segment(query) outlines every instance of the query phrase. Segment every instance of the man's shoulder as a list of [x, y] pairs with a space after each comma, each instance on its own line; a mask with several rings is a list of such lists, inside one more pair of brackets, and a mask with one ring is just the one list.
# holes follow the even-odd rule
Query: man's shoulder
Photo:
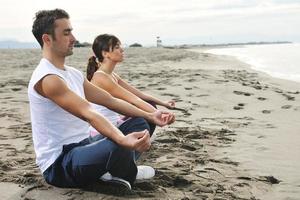
[[65, 66], [65, 69], [73, 75], [71, 76], [80, 77], [80, 79], [83, 79], [84, 77], [83, 73], [79, 70], [73, 67], [67, 66]]
[[30, 82], [31, 83], [34, 85], [44, 77], [49, 74], [57, 75], [61, 77], [62, 77], [60, 73], [56, 69], [47, 59], [43, 58], [42, 58], [37, 66], [34, 70], [31, 77]]
[[34, 70], [33, 73], [36, 73], [40, 71], [46, 71], [50, 69], [51, 67], [51, 63], [45, 59], [43, 58], [42, 58], [37, 66]]
[[80, 73], [82, 72], [74, 67], [70, 67], [72, 66], [65, 65], [65, 68], [70, 71], [74, 71], [78, 73]]

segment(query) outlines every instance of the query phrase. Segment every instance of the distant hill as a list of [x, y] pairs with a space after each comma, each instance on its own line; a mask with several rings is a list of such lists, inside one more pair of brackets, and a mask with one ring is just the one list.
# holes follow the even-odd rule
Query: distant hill
[[74, 47], [90, 47], [93, 45], [91, 43], [85, 42], [82, 43], [77, 40], [76, 41], [74, 45]]
[[129, 45], [129, 47], [142, 47], [142, 45], [138, 43], [134, 43], [134, 44]]
[[39, 48], [39, 45], [37, 43], [29, 42], [21, 42], [13, 40], [7, 40], [3, 41], [0, 41], [0, 48], [2, 49], [6, 49], [23, 48]]

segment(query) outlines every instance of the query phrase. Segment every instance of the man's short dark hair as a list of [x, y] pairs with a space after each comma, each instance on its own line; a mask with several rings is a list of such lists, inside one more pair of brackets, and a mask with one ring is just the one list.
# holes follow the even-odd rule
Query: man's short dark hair
[[33, 35], [34, 35], [37, 40], [42, 48], [43, 48], [43, 42], [42, 38], [43, 34], [47, 34], [51, 35], [55, 40], [55, 31], [54, 33], [55, 25], [55, 20], [64, 18], [69, 19], [69, 14], [65, 11], [61, 9], [55, 9], [53, 10], [44, 10], [38, 11], [35, 15], [35, 19], [33, 23], [32, 30]]

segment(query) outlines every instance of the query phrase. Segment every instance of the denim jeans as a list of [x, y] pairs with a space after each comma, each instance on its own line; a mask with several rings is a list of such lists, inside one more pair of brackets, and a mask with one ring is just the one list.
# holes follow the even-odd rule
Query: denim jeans
[[[147, 121], [148, 124], [150, 128], [149, 132], [152, 137], [153, 132], [154, 133], [156, 126], [157, 125], [151, 122]], [[155, 108], [157, 108], [156, 104], [154, 102], [150, 101], [145, 101], [154, 107]]]
[[[81, 187], [97, 181], [101, 176], [107, 172], [109, 172], [114, 176], [122, 178], [133, 184], [135, 180], [137, 172], [137, 167], [135, 161], [138, 156], [136, 152], [122, 147], [118, 145], [110, 139], [103, 137], [99, 136], [91, 137], [85, 139], [77, 143], [68, 144], [64, 145], [61, 153], [54, 163], [43, 173], [43, 175], [47, 183], [59, 187]], [[139, 118], [133, 118], [122, 124], [119, 128], [124, 135], [137, 131], [141, 131], [146, 129], [150, 131], [149, 125], [145, 119], [137, 117]]]

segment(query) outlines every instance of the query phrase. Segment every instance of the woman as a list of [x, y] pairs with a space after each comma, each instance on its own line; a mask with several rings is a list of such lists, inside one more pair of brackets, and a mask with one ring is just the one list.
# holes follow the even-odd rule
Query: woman
[[[96, 37], [92, 46], [94, 54], [89, 60], [87, 68], [87, 79], [95, 85], [105, 90], [113, 96], [126, 101], [147, 112], [156, 112], [156, 105], [160, 105], [169, 108], [175, 108], [175, 101], [169, 101], [165, 102], [151, 95], [142, 92], [136, 88], [130, 85], [114, 72], [114, 70], [117, 64], [123, 61], [124, 56], [124, 52], [121, 46], [121, 43], [119, 39], [113, 35], [105, 34]], [[95, 108], [111, 121], [114, 125], [119, 126], [128, 118], [122, 118], [116, 113], [104, 107], [94, 105]], [[150, 134], [152, 135], [155, 128], [154, 124], [149, 123], [150, 129]], [[174, 116], [169, 116], [170, 120], [170, 123], [174, 122]]]

